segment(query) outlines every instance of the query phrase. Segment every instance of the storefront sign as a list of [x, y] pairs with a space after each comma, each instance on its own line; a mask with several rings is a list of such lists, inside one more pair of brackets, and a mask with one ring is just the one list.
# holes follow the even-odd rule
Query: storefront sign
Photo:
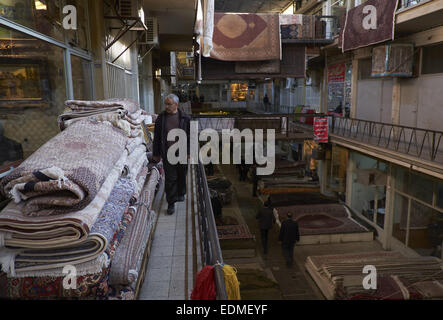
[[344, 63], [341, 63], [337, 64], [328, 66], [328, 83], [337, 82], [344, 82], [346, 78], [346, 64]]
[[319, 143], [328, 143], [329, 141], [329, 137], [328, 132], [329, 134], [328, 118], [315, 118], [314, 121], [314, 140]]

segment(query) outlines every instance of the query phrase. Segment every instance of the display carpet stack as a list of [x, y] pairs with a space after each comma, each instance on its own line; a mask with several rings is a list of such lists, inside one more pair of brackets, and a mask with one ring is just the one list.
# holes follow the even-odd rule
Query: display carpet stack
[[[324, 295], [328, 299], [342, 299], [391, 300], [434, 299], [441, 299], [443, 295], [442, 285], [443, 281], [443, 263], [440, 259], [433, 257], [405, 257], [400, 252], [385, 251], [360, 253], [317, 256], [308, 256], [306, 263], [306, 268]], [[364, 267], [369, 265], [375, 267], [377, 271], [376, 279], [377, 285], [374, 289], [365, 289], [362, 284], [371, 282], [365, 280], [369, 273], [363, 273]]]
[[287, 218], [288, 213], [292, 213], [292, 219], [298, 222], [300, 234], [300, 245], [351, 242], [373, 241], [373, 233], [353, 219], [348, 209], [343, 204], [312, 204], [310, 205], [298, 205], [283, 207], [275, 207], [273, 212], [279, 225]]
[[303, 205], [326, 204], [337, 204], [339, 201], [335, 198], [329, 197], [319, 193], [291, 193], [287, 194], [277, 194], [269, 195], [266, 199], [271, 207], [275, 208], [276, 207], [283, 207], [297, 205]]
[[[157, 214], [151, 208], [153, 197], [162, 175], [162, 165], [150, 163], [148, 157], [151, 143], [146, 126], [152, 123], [153, 115], [146, 114], [134, 101], [113, 99], [101, 101], [67, 101], [66, 105], [71, 110], [58, 117], [62, 132], [51, 139], [0, 181], [0, 192], [13, 200], [0, 212], [0, 298], [21, 299], [109, 299], [112, 295], [128, 297], [135, 296], [133, 283], [137, 282], [142, 252], [146, 247]], [[121, 273], [132, 275], [127, 287], [113, 287], [110, 282], [111, 276], [117, 274], [122, 278]], [[77, 278], [67, 283], [69, 273], [75, 274]], [[121, 245], [130, 257], [122, 257]], [[136, 238], [137, 244], [131, 243]]]
[[306, 162], [302, 161], [295, 162], [293, 161], [282, 159], [276, 159], [275, 169], [272, 175], [259, 177], [258, 186], [260, 194], [267, 195], [279, 194], [300, 193], [311, 193], [320, 192], [320, 186], [318, 181], [314, 181], [311, 177], [305, 177]]

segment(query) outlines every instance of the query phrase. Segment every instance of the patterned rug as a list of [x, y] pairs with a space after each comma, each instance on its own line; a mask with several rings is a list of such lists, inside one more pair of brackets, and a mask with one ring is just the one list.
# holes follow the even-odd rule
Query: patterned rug
[[288, 15], [294, 17], [292, 20], [284, 15], [280, 15], [280, 20], [281, 38], [284, 39], [307, 40], [311, 40], [315, 38], [316, 22], [316, 17], [312, 15]]
[[259, 74], [278, 74], [281, 72], [280, 67], [280, 60], [269, 60], [265, 61], [250, 61], [236, 62], [235, 67], [235, 73], [248, 74], [252, 73]]
[[151, 209], [156, 187], [160, 178], [160, 175], [157, 169], [153, 169], [141, 193], [134, 220], [129, 226], [126, 235], [123, 239], [121, 244], [116, 251], [110, 271], [110, 283], [114, 286], [121, 286], [134, 285], [138, 278], [148, 240], [152, 231], [157, 214]]
[[292, 219], [298, 222], [301, 236], [309, 235], [332, 234], [341, 234], [350, 233], [369, 232], [366, 228], [362, 226], [352, 219], [345, 206], [338, 204], [319, 204], [315, 205], [300, 205], [285, 207], [278, 207], [274, 209], [274, 211], [281, 222], [287, 219], [287, 215], [290, 211], [293, 214]]
[[283, 207], [297, 205], [305, 205], [326, 204], [334, 204], [338, 203], [338, 200], [333, 198], [327, 197], [319, 193], [305, 193], [303, 194], [280, 194], [270, 195], [268, 198], [272, 207]]
[[[395, 17], [398, 1], [396, 0], [369, 0], [362, 4], [352, 9], [347, 12], [343, 35], [343, 51], [353, 50], [359, 48], [386, 41], [393, 40], [394, 36]], [[368, 14], [365, 10], [368, 6], [372, 6], [376, 8], [377, 22], [377, 27], [374, 29], [370, 29], [364, 28], [363, 21]]]
[[[106, 259], [107, 263], [104, 263], [100, 257], [93, 261], [77, 265], [77, 285], [76, 289], [63, 289], [63, 282], [66, 276], [63, 272], [63, 267], [50, 270], [35, 271], [30, 274], [23, 273], [16, 277], [9, 277], [6, 273], [0, 272], [0, 298], [13, 299], [100, 299], [108, 299], [116, 294], [115, 290], [109, 286], [109, 274], [110, 270], [109, 261], [112, 261], [116, 251], [126, 232], [128, 226], [132, 221], [134, 213], [132, 209], [127, 208], [119, 224], [118, 229], [114, 234], [105, 252]], [[97, 269], [91, 273], [86, 271]]]
[[217, 226], [218, 236], [220, 240], [245, 239], [254, 239], [254, 237], [250, 232], [247, 225], [233, 225]]
[[279, 14], [254, 14], [220, 13], [214, 13], [213, 47], [211, 53], [211, 58], [227, 61], [249, 61], [272, 60], [280, 60], [281, 52], [279, 22]]

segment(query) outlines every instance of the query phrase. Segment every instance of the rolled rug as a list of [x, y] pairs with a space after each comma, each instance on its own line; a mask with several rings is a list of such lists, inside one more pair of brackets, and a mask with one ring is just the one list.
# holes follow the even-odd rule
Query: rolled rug
[[119, 230], [119, 225], [123, 217], [126, 208], [135, 189], [135, 185], [131, 178], [120, 178], [114, 186], [108, 199], [104, 205], [97, 219], [94, 223], [86, 240], [80, 243], [59, 248], [39, 249], [26, 249], [21, 251], [15, 258], [15, 273], [26, 272], [34, 270], [44, 270], [61, 267], [67, 264], [75, 265], [93, 260], [100, 256], [105, 250], [111, 242], [115, 233]]
[[110, 271], [110, 285], [129, 285], [134, 286], [139, 274], [148, 240], [153, 228], [157, 214], [151, 209], [156, 187], [160, 178], [160, 174], [157, 168], [153, 168], [142, 190], [134, 219], [128, 228], [127, 232], [120, 245], [117, 249], [114, 256]]

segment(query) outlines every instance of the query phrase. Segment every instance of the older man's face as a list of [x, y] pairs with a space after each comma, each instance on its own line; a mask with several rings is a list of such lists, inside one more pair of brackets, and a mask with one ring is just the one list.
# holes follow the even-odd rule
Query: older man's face
[[169, 98], [165, 100], [165, 108], [168, 113], [175, 113], [177, 112], [178, 104], [177, 104], [171, 99]]

